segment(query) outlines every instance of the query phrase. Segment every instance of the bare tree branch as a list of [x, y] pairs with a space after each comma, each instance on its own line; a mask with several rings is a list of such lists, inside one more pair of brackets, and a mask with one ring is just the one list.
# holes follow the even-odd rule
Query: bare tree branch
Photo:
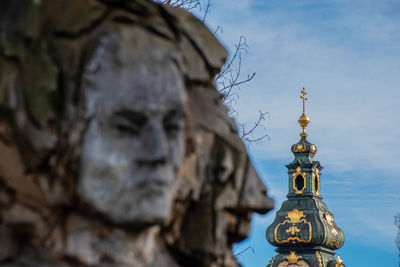
[[238, 90], [240, 89], [240, 85], [246, 83], [250, 81], [254, 78], [255, 74], [249, 75], [244, 79], [240, 80], [241, 69], [242, 65], [242, 53], [248, 53], [248, 47], [244, 36], [240, 36], [239, 40], [237, 44], [235, 44], [235, 49], [231, 57], [229, 58], [219, 74], [217, 74], [216, 79], [219, 88], [218, 88], [220, 92], [223, 96], [223, 100], [226, 101], [231, 98], [234, 89]]
[[223, 29], [219, 24], [218, 27], [214, 30], [214, 34], [217, 34], [218, 32], [219, 31], [222, 35], [223, 31]]
[[239, 256], [245, 252], [249, 250], [251, 250], [253, 254], [255, 253], [254, 248], [250, 246], [243, 250], [237, 253], [236, 254], [236, 250], [240, 247], [235, 244], [237, 246], [234, 246], [233, 251], [233, 252], [236, 257]]
[[[239, 96], [238, 91], [240, 91], [240, 86], [249, 82], [255, 77], [256, 73], [248, 74], [244, 78], [242, 75], [242, 56], [248, 52], [248, 45], [244, 36], [240, 36], [239, 40], [236, 44], [233, 52], [221, 70], [216, 76], [217, 87], [221, 95], [221, 99], [229, 109], [229, 115], [237, 118], [237, 113], [234, 105], [238, 102]], [[244, 124], [239, 124], [242, 139], [248, 143], [258, 142], [268, 137], [266, 133], [266, 128], [264, 124], [266, 115], [269, 114], [260, 111], [258, 119], [253, 126], [248, 129]], [[166, 4], [171, 6], [180, 7], [189, 10], [196, 8], [202, 9], [202, 4], [205, 0], [154, 0], [154, 1]], [[211, 6], [211, 0], [207, 0], [202, 19], [203, 23], [210, 11]], [[223, 32], [223, 28], [219, 25], [214, 32], [215, 35], [218, 31]], [[261, 129], [265, 132], [259, 135], [255, 134]]]
[[211, 0], [208, 0], [204, 13], [204, 15], [202, 21], [205, 22], [207, 16], [210, 11], [211, 5]]
[[[256, 143], [262, 141], [263, 139], [268, 138], [269, 140], [269, 136], [265, 133], [267, 130], [264, 124], [265, 118], [268, 114], [269, 117], [269, 112], [265, 112], [259, 111], [259, 115], [258, 119], [250, 129], [249, 129], [243, 124], [239, 124], [241, 129], [240, 136], [241, 134], [241, 139], [251, 144], [252, 143]], [[264, 133], [258, 135], [256, 134], [258, 129], [262, 128], [260, 129], [262, 129]]]

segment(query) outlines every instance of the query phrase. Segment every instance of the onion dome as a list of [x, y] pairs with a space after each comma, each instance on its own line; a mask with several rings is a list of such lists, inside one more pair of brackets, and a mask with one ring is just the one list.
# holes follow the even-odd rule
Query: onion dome
[[296, 154], [300, 154], [302, 153], [315, 155], [317, 151], [317, 147], [313, 144], [308, 141], [306, 137], [302, 137], [300, 141], [293, 145], [292, 144], [291, 150], [296, 156]]

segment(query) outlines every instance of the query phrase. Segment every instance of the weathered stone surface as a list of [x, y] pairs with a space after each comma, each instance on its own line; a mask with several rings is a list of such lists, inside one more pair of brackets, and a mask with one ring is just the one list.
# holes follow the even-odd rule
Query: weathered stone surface
[[248, 237], [252, 212], [265, 213], [274, 206], [249, 159], [245, 148], [215, 86], [214, 76], [224, 64], [226, 51], [204, 24], [187, 12], [142, 0], [31, 0], [17, 1], [7, 0], [0, 3], [0, 222], [0, 266], [202, 266], [238, 266], [232, 251], [232, 244]]
[[[44, 13], [46, 14], [44, 18], [50, 23], [49, 27], [52, 27], [52, 30], [59, 34], [64, 34], [68, 36], [78, 36], [88, 31], [98, 23], [100, 23], [109, 11], [108, 7], [95, 0], [88, 0], [74, 1], [73, 5], [70, 0], [60, 0], [56, 1], [48, 0], [39, 1], [38, 5], [42, 8]], [[83, 16], [77, 15], [79, 14], [86, 14]]]
[[184, 34], [187, 36], [204, 59], [208, 65], [212, 74], [215, 75], [220, 69], [225, 62], [227, 57], [227, 53], [223, 46], [218, 42], [216, 38], [201, 21], [189, 13], [179, 8], [166, 8], [166, 10], [172, 14], [172, 16], [176, 18], [178, 27], [182, 29]]

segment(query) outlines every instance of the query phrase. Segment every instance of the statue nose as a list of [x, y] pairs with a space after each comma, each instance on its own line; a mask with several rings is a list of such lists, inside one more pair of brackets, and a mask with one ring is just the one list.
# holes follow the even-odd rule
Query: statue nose
[[163, 125], [161, 121], [157, 121], [155, 122], [149, 123], [147, 130], [144, 134], [141, 149], [144, 150], [140, 152], [143, 156], [139, 159], [139, 162], [147, 164], [165, 164], [168, 154], [168, 143], [165, 131]]

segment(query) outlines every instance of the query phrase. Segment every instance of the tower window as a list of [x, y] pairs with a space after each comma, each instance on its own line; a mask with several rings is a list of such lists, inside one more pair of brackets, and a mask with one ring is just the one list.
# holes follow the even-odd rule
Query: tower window
[[295, 186], [294, 190], [295, 190], [297, 194], [301, 194], [304, 191], [305, 187], [305, 180], [303, 176], [304, 175], [297, 175], [295, 178], [294, 184]]
[[300, 166], [299, 165], [296, 169], [296, 172], [292, 174], [293, 176], [293, 190], [294, 190], [296, 194], [302, 194], [303, 192], [306, 188], [306, 173], [302, 171]]

